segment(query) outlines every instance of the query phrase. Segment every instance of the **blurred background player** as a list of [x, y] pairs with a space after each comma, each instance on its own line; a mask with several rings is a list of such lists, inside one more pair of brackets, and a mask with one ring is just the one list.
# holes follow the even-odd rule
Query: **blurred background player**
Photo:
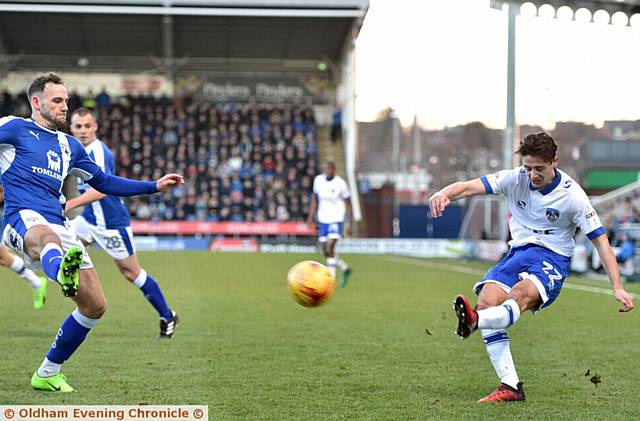
[[[33, 292], [33, 305], [35, 309], [41, 309], [46, 301], [48, 281], [46, 277], [38, 277], [35, 272], [27, 268], [24, 263], [23, 259], [11, 253], [4, 244], [0, 243], [0, 265], [4, 266], [16, 272], [19, 276], [27, 281]], [[3, 190], [1, 183], [0, 186], [0, 226], [2, 226], [2, 209], [4, 201]]]
[[84, 247], [66, 221], [63, 210], [65, 198], [61, 192], [64, 180], [69, 173], [81, 176], [94, 188], [106, 193], [125, 196], [157, 193], [183, 184], [183, 177], [177, 174], [168, 174], [155, 181], [146, 182], [131, 180], [106, 174], [91, 160], [78, 140], [60, 131], [66, 126], [69, 96], [62, 80], [58, 74], [50, 73], [33, 79], [27, 91], [32, 113], [31, 118], [26, 119], [10, 116], [0, 119], [0, 163], [3, 176], [2, 182], [6, 192], [2, 231], [5, 244], [21, 255], [27, 266], [40, 262], [46, 275], [59, 283], [65, 296], [72, 298], [77, 307], [62, 323], [46, 357], [31, 378], [31, 386], [38, 390], [64, 392], [74, 391], [61, 372], [61, 365], [71, 357], [106, 311], [106, 304], [97, 273]]
[[345, 286], [352, 272], [348, 264], [335, 253], [336, 242], [341, 238], [345, 221], [345, 212], [349, 214], [346, 223], [346, 232], [349, 237], [352, 233], [351, 223], [353, 216], [349, 189], [346, 182], [335, 173], [335, 164], [331, 161], [327, 161], [325, 168], [325, 172], [316, 176], [313, 182], [313, 194], [309, 213], [308, 222], [312, 224], [315, 216], [318, 226], [318, 238], [319, 246], [326, 258], [326, 265], [332, 276], [336, 277], [336, 266], [343, 272], [340, 281], [340, 286]]
[[618, 310], [624, 313], [633, 309], [633, 297], [623, 289], [614, 254], [598, 216], [582, 188], [566, 173], [558, 169], [557, 144], [546, 132], [527, 135], [521, 142], [517, 153], [522, 157], [522, 166], [463, 182], [453, 183], [433, 195], [429, 200], [431, 215], [435, 218], [440, 217], [451, 201], [480, 194], [501, 194], [507, 197], [511, 216], [509, 226], [512, 237], [509, 253], [474, 286], [474, 292], [479, 295], [476, 308], [472, 308], [466, 297], [458, 294], [453, 306], [459, 322], [456, 333], [464, 339], [479, 328], [491, 361], [501, 382], [497, 390], [479, 402], [519, 401], [525, 399], [523, 387], [516, 372], [510, 349], [510, 342], [506, 329], [517, 322], [521, 313], [527, 310], [537, 312], [551, 305], [560, 294], [564, 280], [568, 276], [570, 259], [575, 247], [574, 235], [578, 226], [594, 244], [611, 281], [615, 297], [622, 305]]
[[[72, 225], [78, 236], [87, 245], [94, 241], [113, 258], [121, 274], [130, 282], [137, 286], [145, 297], [158, 313], [160, 318], [160, 331], [159, 338], [171, 338], [179, 319], [176, 313], [170, 309], [158, 284], [139, 264], [135, 251], [129, 213], [125, 205], [119, 197], [98, 192], [78, 178], [78, 189], [83, 194], [66, 201], [65, 213], [84, 205], [84, 210], [81, 215], [72, 220]], [[76, 110], [71, 114], [71, 132], [83, 145], [87, 153], [105, 173], [115, 175], [115, 159], [109, 148], [97, 138], [98, 123], [92, 111], [84, 107]]]

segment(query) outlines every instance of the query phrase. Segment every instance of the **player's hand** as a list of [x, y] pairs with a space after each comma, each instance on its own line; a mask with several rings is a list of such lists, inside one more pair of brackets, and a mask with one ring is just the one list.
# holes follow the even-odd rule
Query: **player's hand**
[[167, 174], [162, 177], [156, 181], [156, 186], [158, 191], [165, 191], [177, 186], [180, 186], [184, 184], [184, 179], [182, 175], [171, 173], [172, 174]]
[[348, 224], [347, 222], [345, 229], [347, 236], [352, 236], [353, 232], [352, 228], [352, 224], [349, 222]]
[[634, 307], [633, 301], [633, 297], [622, 288], [615, 291], [615, 298], [624, 305], [618, 308], [618, 312], [626, 312], [631, 311]]
[[444, 194], [440, 192], [436, 192], [429, 200], [429, 205], [432, 218], [437, 218], [442, 216], [444, 210], [451, 202], [449, 198]]

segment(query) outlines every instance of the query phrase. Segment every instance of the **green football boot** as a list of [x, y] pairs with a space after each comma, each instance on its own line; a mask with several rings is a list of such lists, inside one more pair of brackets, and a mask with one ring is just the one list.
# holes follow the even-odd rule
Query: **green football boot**
[[353, 272], [351, 268], [347, 268], [342, 274], [341, 278], [339, 282], [339, 286], [341, 287], [345, 287], [347, 284], [349, 280], [349, 278], [352, 273]]
[[69, 297], [73, 297], [77, 295], [78, 289], [78, 283], [80, 266], [83, 261], [83, 253], [81, 247], [73, 246], [65, 254], [61, 263], [58, 274], [58, 281], [61, 285], [64, 296]]
[[66, 381], [65, 377], [61, 372], [53, 376], [44, 378], [37, 375], [37, 371], [32, 375], [31, 384], [34, 389], [39, 390], [47, 391], [60, 392], [65, 393], [74, 392], [74, 390]]
[[44, 305], [47, 297], [48, 279], [47, 277], [41, 277], [42, 284], [38, 289], [33, 289], [33, 305], [35, 309], [41, 309]]

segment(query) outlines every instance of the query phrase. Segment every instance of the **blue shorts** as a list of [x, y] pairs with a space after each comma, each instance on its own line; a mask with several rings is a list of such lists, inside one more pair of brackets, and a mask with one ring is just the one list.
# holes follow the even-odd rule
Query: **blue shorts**
[[514, 285], [524, 279], [529, 279], [535, 284], [543, 301], [542, 305], [533, 311], [538, 311], [552, 304], [560, 293], [564, 280], [569, 275], [570, 258], [559, 254], [538, 245], [530, 244], [511, 249], [507, 255], [495, 266], [486, 273], [482, 280], [474, 285], [474, 293], [479, 294], [485, 283], [495, 283], [508, 293]]
[[343, 222], [338, 222], [334, 223], [329, 223], [327, 224], [323, 223], [319, 223], [319, 229], [318, 242], [325, 242], [329, 239], [340, 239], [342, 236], [343, 226]]

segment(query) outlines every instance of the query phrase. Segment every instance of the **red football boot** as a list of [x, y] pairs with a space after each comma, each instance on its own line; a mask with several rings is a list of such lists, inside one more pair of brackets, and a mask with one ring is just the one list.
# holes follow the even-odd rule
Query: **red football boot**
[[496, 391], [478, 401], [479, 403], [494, 402], [525, 401], [525, 395], [522, 382], [519, 382], [516, 389], [504, 383], [500, 384]]
[[472, 307], [466, 297], [462, 295], [458, 295], [455, 299], [453, 304], [453, 308], [455, 311], [459, 322], [455, 333], [462, 339], [464, 339], [471, 335], [471, 333], [477, 329], [478, 317], [477, 311]]

